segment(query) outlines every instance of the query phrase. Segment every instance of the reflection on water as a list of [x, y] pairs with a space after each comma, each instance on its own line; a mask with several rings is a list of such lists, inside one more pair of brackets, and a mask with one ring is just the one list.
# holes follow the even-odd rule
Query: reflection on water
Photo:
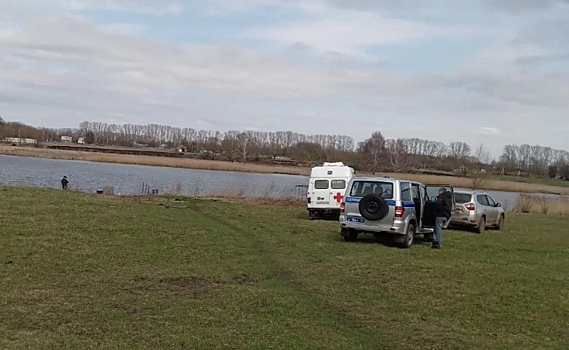
[[[129, 194], [141, 194], [143, 182], [147, 184], [153, 189], [158, 189], [159, 193], [172, 193], [190, 195], [227, 195], [251, 197], [278, 198], [294, 198], [297, 194], [296, 185], [308, 185], [308, 177], [291, 175], [261, 174], [171, 168], [76, 161], [32, 158], [0, 155], [0, 184], [20, 186], [45, 187], [59, 188], [61, 179], [64, 175], [69, 177], [71, 188], [91, 192], [108, 187], [112, 187], [116, 193]], [[486, 191], [506, 209], [513, 207], [519, 198], [520, 192]]]

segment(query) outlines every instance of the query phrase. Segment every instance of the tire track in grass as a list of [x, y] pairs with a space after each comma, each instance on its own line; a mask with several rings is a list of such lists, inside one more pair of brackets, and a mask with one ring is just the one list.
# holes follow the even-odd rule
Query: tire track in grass
[[[334, 327], [342, 328], [338, 332], [341, 334], [353, 334], [357, 336], [349, 339], [350, 343], [350, 348], [365, 348], [382, 349], [387, 347], [386, 344], [380, 344], [380, 341], [368, 330], [362, 327], [344, 313], [336, 309], [324, 300], [320, 299], [300, 282], [294, 278], [294, 273], [288, 269], [276, 259], [272, 257], [271, 251], [266, 246], [259, 238], [257, 233], [241, 226], [237, 219], [232, 220], [203, 210], [198, 211], [194, 210], [197, 214], [202, 215], [221, 225], [245, 238], [260, 255], [262, 260], [266, 263], [274, 279], [278, 281], [301, 296], [309, 305], [313, 305], [320, 313], [331, 321]], [[351, 340], [356, 340], [359, 344], [351, 344]], [[346, 333], [346, 328], [350, 331]]]

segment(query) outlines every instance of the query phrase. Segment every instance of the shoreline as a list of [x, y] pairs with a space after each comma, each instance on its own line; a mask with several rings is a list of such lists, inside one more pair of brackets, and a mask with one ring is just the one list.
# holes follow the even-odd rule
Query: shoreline
[[[240, 172], [264, 174], [275, 174], [305, 176], [310, 176], [310, 168], [249, 163], [236, 163], [224, 161], [208, 160], [185, 158], [173, 158], [153, 156], [132, 155], [75, 151], [0, 145], [0, 155], [27, 157], [49, 159], [72, 160], [118, 164], [122, 164], [176, 168], [202, 170]], [[537, 193], [557, 195], [569, 195], [569, 187], [557, 186], [534, 183], [503, 180], [489, 177], [482, 180], [482, 183], [478, 186], [480, 190], [528, 193]], [[357, 176], [387, 176], [417, 181], [424, 183], [447, 183], [460, 188], [472, 188], [473, 178], [438, 175], [413, 174], [409, 173], [381, 173], [373, 175], [366, 173], [358, 173]]]

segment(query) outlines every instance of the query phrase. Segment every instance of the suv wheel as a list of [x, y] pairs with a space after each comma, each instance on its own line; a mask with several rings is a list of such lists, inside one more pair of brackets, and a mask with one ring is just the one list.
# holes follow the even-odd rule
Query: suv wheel
[[480, 234], [484, 233], [486, 226], [486, 219], [485, 217], [481, 217], [480, 221], [478, 225], [479, 226], [475, 228], [475, 232], [479, 234]]
[[354, 230], [350, 229], [342, 229], [341, 235], [343, 236], [345, 241], [350, 242], [356, 241], [358, 237], [358, 232]]
[[497, 225], [495, 227], [496, 230], [502, 230], [504, 227], [505, 222], [505, 218], [504, 215], [501, 215]]
[[410, 248], [413, 244], [415, 231], [415, 227], [413, 224], [409, 224], [407, 230], [407, 232], [403, 235], [399, 235], [395, 237], [395, 241], [398, 246], [402, 248]]

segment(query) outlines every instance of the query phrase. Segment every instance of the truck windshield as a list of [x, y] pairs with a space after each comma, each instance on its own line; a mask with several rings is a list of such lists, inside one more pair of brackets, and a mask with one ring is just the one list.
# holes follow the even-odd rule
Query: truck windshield
[[379, 195], [385, 199], [393, 199], [393, 183], [372, 181], [355, 181], [352, 186], [350, 196], [355, 197], [362, 197], [369, 194], [375, 194]]

